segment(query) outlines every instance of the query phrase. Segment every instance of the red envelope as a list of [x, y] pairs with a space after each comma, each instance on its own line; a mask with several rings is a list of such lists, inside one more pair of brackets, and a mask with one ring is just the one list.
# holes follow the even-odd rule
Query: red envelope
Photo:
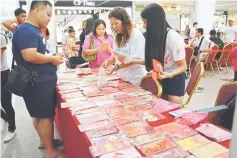
[[158, 61], [154, 59], [152, 59], [153, 68], [152, 77], [154, 80], [160, 79], [160, 76], [159, 75], [162, 70], [163, 72], [163, 67], [161, 63]]

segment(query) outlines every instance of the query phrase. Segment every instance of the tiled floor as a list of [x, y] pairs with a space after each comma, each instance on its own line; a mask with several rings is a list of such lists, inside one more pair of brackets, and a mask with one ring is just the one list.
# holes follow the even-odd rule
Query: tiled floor
[[[1, 158], [40, 158], [44, 156], [44, 152], [37, 149], [39, 143], [39, 139], [33, 127], [31, 119], [27, 111], [22, 98], [14, 96], [13, 99], [13, 103], [16, 114], [17, 135], [12, 141], [6, 144], [2, 143], [1, 144]], [[226, 82], [225, 79], [229, 80], [233, 78], [233, 71], [229, 67], [229, 74], [223, 71], [218, 75], [212, 76], [211, 72], [207, 72], [207, 78], [202, 78], [199, 87], [203, 87], [204, 91], [201, 93], [195, 93], [188, 108], [193, 109], [198, 109], [212, 106], [214, 105], [218, 90], [222, 84]], [[0, 128], [3, 129], [1, 133], [1, 142], [2, 142], [4, 136], [6, 132], [7, 127], [6, 125]]]

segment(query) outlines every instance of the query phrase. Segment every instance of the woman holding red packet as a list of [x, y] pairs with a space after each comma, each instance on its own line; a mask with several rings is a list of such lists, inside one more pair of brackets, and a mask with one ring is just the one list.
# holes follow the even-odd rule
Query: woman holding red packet
[[[109, 17], [111, 25], [111, 27], [116, 34], [115, 39], [114, 50], [112, 50], [112, 54], [113, 54], [112, 58], [111, 58], [102, 64], [102, 68], [103, 67], [107, 69], [107, 75], [111, 74], [115, 71], [119, 72], [118, 73], [119, 78], [123, 80], [137, 85], [140, 84], [141, 79], [145, 76], [147, 72], [145, 69], [144, 63], [145, 51], [145, 39], [143, 35], [140, 31], [133, 27], [132, 21], [131, 20], [128, 14], [124, 8], [116, 8], [110, 12]], [[113, 65], [111, 64], [116, 64], [114, 65], [109, 67], [109, 65]]]
[[[142, 11], [141, 16], [143, 20], [144, 24], [144, 28], [147, 30], [146, 35], [145, 58], [145, 66], [148, 71], [154, 70], [159, 70], [158, 74], [156, 77], [161, 80], [161, 82], [163, 89], [163, 95], [164, 99], [174, 103], [182, 104], [182, 98], [184, 94], [185, 88], [185, 77], [184, 73], [186, 69], [185, 52], [185, 44], [181, 36], [174, 30], [170, 27], [166, 20], [166, 16], [164, 10], [160, 5], [156, 4], [150, 4]], [[160, 62], [163, 67], [163, 71], [160, 65], [158, 69], [155, 66], [158, 65], [153, 63], [156, 60]], [[154, 61], [151, 60], [154, 59]]]

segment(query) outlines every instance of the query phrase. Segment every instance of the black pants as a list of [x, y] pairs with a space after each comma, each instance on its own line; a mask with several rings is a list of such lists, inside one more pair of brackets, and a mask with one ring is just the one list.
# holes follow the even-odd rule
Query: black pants
[[234, 74], [234, 81], [237, 81], [237, 71], [235, 71]]
[[8, 70], [2, 71], [1, 72], [1, 103], [2, 107], [6, 113], [9, 126], [8, 129], [10, 131], [15, 131], [16, 128], [15, 123], [15, 112], [12, 105], [12, 95], [5, 87], [5, 86], [7, 82], [10, 71], [9, 68]]

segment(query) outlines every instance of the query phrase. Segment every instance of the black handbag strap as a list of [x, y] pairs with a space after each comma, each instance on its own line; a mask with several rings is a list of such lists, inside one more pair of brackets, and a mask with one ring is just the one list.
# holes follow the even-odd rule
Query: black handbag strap
[[200, 42], [198, 48], [197, 46], [197, 50], [199, 50], [203, 41], [204, 37], [203, 36]]
[[11, 69], [14, 69], [15, 65], [14, 64], [15, 59], [14, 61], [14, 56], [13, 54], [12, 62]]

